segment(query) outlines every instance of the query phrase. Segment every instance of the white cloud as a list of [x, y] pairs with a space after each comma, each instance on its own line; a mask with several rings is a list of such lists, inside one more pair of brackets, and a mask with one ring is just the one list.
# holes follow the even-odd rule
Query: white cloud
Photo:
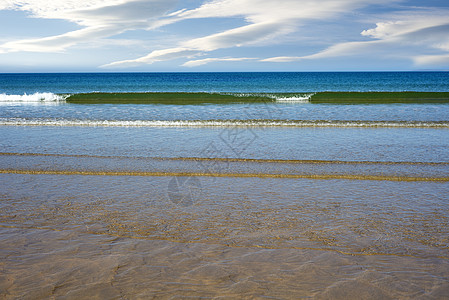
[[310, 59], [319, 59], [333, 57], [347, 56], [362, 55], [368, 50], [374, 51], [375, 47], [379, 51], [381, 51], [381, 45], [384, 41], [371, 41], [367, 42], [350, 42], [337, 44], [330, 47], [320, 52], [309, 55], [303, 56], [283, 56], [266, 58], [261, 60], [263, 62], [293, 62]]
[[276, 57], [273, 57], [260, 60], [263, 62], [282, 62], [280, 63], [287, 62], [292, 62], [299, 61], [304, 57], [294, 56], [280, 56]]
[[428, 28], [447, 24], [449, 20], [448, 15], [448, 10], [441, 8], [437, 10], [433, 10], [427, 9], [428, 10], [405, 11], [385, 17], [390, 20], [376, 23], [376, 27], [372, 29], [364, 30], [361, 34], [368, 37], [379, 39], [385, 39], [418, 31], [424, 28]]
[[124, 68], [122, 67], [137, 66], [143, 64], [151, 64], [155, 62], [175, 59], [185, 57], [191, 58], [199, 55], [202, 53], [199, 51], [187, 48], [172, 48], [170, 49], [158, 50], [154, 51], [147, 55], [143, 57], [136, 59], [119, 61], [108, 64], [100, 66], [104, 68], [115, 67], [119, 67]]
[[221, 33], [215, 34], [181, 43], [178, 47], [160, 50], [156, 50], [145, 56], [137, 59], [126, 60], [114, 62], [101, 67], [121, 67], [136, 66], [142, 64], [150, 64], [155, 62], [187, 57], [187, 58], [204, 54], [206, 52], [212, 51], [223, 48], [236, 47], [247, 45], [259, 42], [281, 33], [290, 31], [289, 27], [282, 24], [278, 24], [272, 22], [266, 23], [252, 24], [229, 30]]
[[18, 0], [14, 1], [9, 1], [6, 5], [0, 6], [3, 9], [11, 9], [24, 11], [29, 13], [31, 17], [38, 18], [66, 20], [83, 26], [84, 28], [59, 35], [42, 38], [28, 39], [13, 41], [6, 43], [0, 45], [0, 52], [13, 52], [20, 51], [43, 52], [59, 52], [64, 50], [69, 47], [84, 43], [88, 43], [93, 40], [109, 37], [131, 30], [142, 29], [146, 29], [154, 26], [158, 19], [173, 8], [178, 0], [90, 0], [86, 1], [60, 0]]
[[0, 10], [6, 10], [13, 9], [15, 5], [15, 1], [11, 0], [2, 0], [4, 1], [0, 2]]
[[414, 62], [417, 66], [434, 67], [438, 67], [443, 66], [449, 67], [449, 54], [445, 54], [441, 55], [426, 55], [416, 56], [412, 57], [412, 58]]
[[250, 23], [255, 23], [275, 21], [283, 21], [287, 22], [292, 20], [309, 19], [320, 19], [327, 17], [335, 16], [336, 14], [345, 13], [350, 9], [355, 9], [370, 4], [378, 4], [392, 2], [392, 1], [381, 0], [377, 1], [371, 0], [323, 0], [318, 2], [313, 0], [280, 0], [276, 1], [264, 0], [214, 0], [206, 3], [196, 9], [180, 12], [177, 16], [181, 18], [202, 18], [225, 17], [243, 17]]
[[[152, 30], [168, 25], [192, 19], [235, 18], [245, 21], [244, 25], [184, 41], [166, 42], [167, 47], [155, 50], [144, 56], [112, 62], [103, 66], [112, 68], [134, 66], [183, 58], [188, 61], [182, 65], [189, 67], [203, 65], [210, 62], [246, 60], [251, 58], [216, 58], [194, 59], [220, 49], [249, 46], [259, 46], [280, 41], [290, 34], [305, 35], [300, 31], [311, 22], [331, 21], [371, 4], [379, 5], [405, 1], [401, 0], [277, 0], [210, 0], [193, 9], [180, 8], [177, 0], [0, 0], [0, 10], [6, 9], [24, 11], [32, 18], [59, 19], [78, 24], [80, 29], [53, 36], [16, 40], [0, 43], [0, 53], [24, 51], [41, 52], [61, 52], [75, 46], [93, 44], [111, 44], [116, 35], [133, 30]], [[386, 16], [378, 16], [375, 27], [362, 31], [360, 36], [349, 42], [339, 43], [309, 55], [279, 56], [263, 59], [264, 62], [289, 62], [343, 56], [376, 57], [400, 57], [412, 60], [416, 65], [446, 64], [449, 50], [449, 11], [445, 9], [413, 9]], [[117, 41], [116, 45], [128, 43]], [[212, 24], [209, 20], [204, 24]]]
[[229, 30], [221, 33], [215, 34], [201, 38], [194, 39], [190, 41], [183, 43], [184, 46], [204, 51], [211, 51], [222, 48], [237, 47], [262, 41], [283, 33], [291, 32], [292, 30], [288, 24], [272, 22], [260, 22], [262, 23], [253, 24]]
[[[449, 11], [440, 10], [438, 11], [427, 11], [421, 14], [401, 15], [402, 20], [399, 20], [377, 23], [375, 28], [362, 31], [361, 35], [374, 39], [369, 41], [347, 42], [333, 45], [322, 51], [310, 55], [302, 56], [282, 56], [263, 59], [264, 62], [288, 62], [299, 61], [307, 59], [320, 59], [324, 58], [348, 56], [375, 57], [392, 57], [409, 59], [422, 66], [427, 65], [436, 65], [441, 64], [448, 65], [449, 45]], [[438, 50], [444, 52], [439, 54], [429, 55], [425, 55], [426, 52], [434, 52]], [[420, 53], [424, 55], [416, 55]]]
[[30, 39], [8, 42], [0, 46], [0, 49], [6, 49], [6, 52], [24, 51], [35, 52], [62, 52], [68, 47], [84, 42], [88, 42], [93, 39], [106, 37], [121, 31], [119, 29], [108, 27], [101, 28], [89, 27], [88, 28], [82, 29], [51, 37], [36, 39]]
[[[107, 65], [105, 67], [125, 66], [146, 63], [163, 60], [159, 55], [159, 51], [175, 51], [179, 48], [188, 49], [193, 52], [197, 51], [197, 56], [218, 49], [251, 45], [272, 39], [296, 31], [301, 23], [311, 19], [320, 20], [327, 18], [373, 3], [392, 2], [385, 0], [378, 1], [370, 0], [325, 0], [318, 2], [314, 0], [299, 1], [295, 0], [281, 0], [277, 1], [265, 0], [216, 0], [204, 4], [197, 9], [189, 10], [183, 10], [170, 14], [171, 21], [165, 20], [167, 23], [190, 19], [226, 17], [240, 17], [245, 19], [249, 24], [222, 32], [180, 43], [172, 49], [158, 50], [140, 58], [115, 62]], [[155, 56], [159, 60], [154, 60]]]
[[194, 67], [206, 64], [213, 62], [234, 62], [251, 60], [255, 60], [258, 58], [248, 58], [244, 57], [242, 58], [209, 58], [197, 60], [192, 60], [185, 62], [187, 63], [182, 64], [182, 66], [189, 67]]

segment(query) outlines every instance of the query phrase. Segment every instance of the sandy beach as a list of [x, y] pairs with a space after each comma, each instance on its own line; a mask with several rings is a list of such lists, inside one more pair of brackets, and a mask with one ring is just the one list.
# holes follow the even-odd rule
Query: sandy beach
[[447, 183], [350, 180], [314, 180], [308, 179], [175, 177], [57, 175], [0, 174], [2, 184], [1, 235], [2, 274], [0, 284], [3, 298], [107, 299], [180, 298], [190, 297], [221, 298], [263, 298], [288, 299], [299, 298], [340, 299], [354, 298], [365, 299], [383, 298], [388, 299], [443, 298], [449, 286], [446, 279], [449, 259], [447, 250], [449, 221], [446, 213], [447, 203], [443, 201]]

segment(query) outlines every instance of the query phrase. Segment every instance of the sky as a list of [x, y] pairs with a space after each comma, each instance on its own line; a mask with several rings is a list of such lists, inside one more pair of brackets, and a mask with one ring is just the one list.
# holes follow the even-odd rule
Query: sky
[[421, 70], [449, 70], [449, 0], [402, 1], [398, 0], [176, 0], [0, 0], [0, 73], [11, 72], [192, 72], [215, 71], [398, 71]]

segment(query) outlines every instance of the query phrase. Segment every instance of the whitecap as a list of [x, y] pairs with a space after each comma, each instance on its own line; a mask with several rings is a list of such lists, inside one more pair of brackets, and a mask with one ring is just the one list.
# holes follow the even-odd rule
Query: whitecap
[[0, 93], [0, 103], [11, 103], [9, 102], [18, 103], [49, 103], [62, 102], [66, 99], [68, 95], [55, 94], [50, 92], [37, 92], [33, 94], [24, 94], [20, 95], [10, 94]]

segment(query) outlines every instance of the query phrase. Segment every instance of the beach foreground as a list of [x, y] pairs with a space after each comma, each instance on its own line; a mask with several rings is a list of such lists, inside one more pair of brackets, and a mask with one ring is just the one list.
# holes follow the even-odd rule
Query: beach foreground
[[60, 231], [40, 229], [1, 228], [3, 251], [9, 253], [2, 266], [1, 290], [3, 299], [48, 299], [53, 297], [57, 299], [97, 299], [200, 298], [267, 298], [283, 299], [302, 298], [337, 299], [355, 298], [360, 299], [444, 299], [447, 294], [447, 260], [437, 260], [433, 258], [419, 258], [403, 256], [373, 255], [355, 256], [328, 251], [300, 249], [268, 249], [249, 247], [236, 247], [199, 243], [183, 243], [155, 240], [144, 240], [93, 233], [75, 229]]
[[200, 297], [248, 298], [269, 297], [284, 299], [307, 297], [328, 299], [422, 298], [443, 299], [449, 287], [448, 279], [449, 259], [447, 248], [449, 232], [448, 204], [446, 200], [447, 183], [428, 181], [347, 180], [332, 179], [328, 180], [268, 178], [76, 175], [24, 174], [0, 173], [2, 185], [1, 236], [2, 273], [0, 285], [4, 299], [32, 299], [41, 298], [94, 299]]

